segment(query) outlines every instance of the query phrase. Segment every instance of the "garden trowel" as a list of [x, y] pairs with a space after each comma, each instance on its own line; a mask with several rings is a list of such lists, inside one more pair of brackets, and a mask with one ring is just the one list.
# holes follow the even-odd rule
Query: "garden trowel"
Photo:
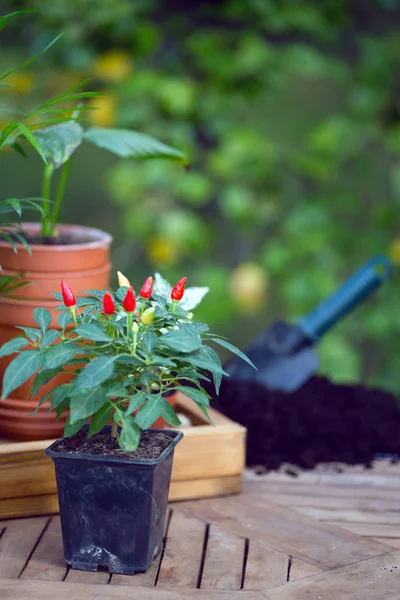
[[277, 321], [256, 339], [245, 352], [259, 370], [255, 370], [240, 358], [235, 358], [224, 367], [229, 375], [229, 381], [253, 381], [263, 384], [269, 388], [283, 391], [288, 393], [293, 392], [304, 384], [319, 368], [319, 360], [313, 348], [324, 334], [381, 286], [384, 281], [390, 277], [392, 270], [392, 263], [388, 258], [379, 256], [373, 258], [349, 278], [337, 291], [308, 314], [293, 324]]

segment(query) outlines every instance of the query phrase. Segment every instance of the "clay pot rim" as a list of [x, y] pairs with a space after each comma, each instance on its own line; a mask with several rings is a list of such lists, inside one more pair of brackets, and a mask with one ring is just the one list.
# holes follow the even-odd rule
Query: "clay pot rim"
[[9, 305], [14, 305], [30, 307], [33, 309], [38, 307], [38, 304], [40, 304], [40, 307], [52, 309], [60, 305], [61, 307], [62, 301], [55, 298], [52, 300], [40, 300], [34, 299], [28, 300], [20, 298], [8, 298], [4, 296], [0, 296], [0, 304]]
[[[31, 247], [42, 252], [50, 253], [53, 252], [62, 252], [75, 251], [108, 247], [113, 241], [112, 235], [99, 229], [80, 225], [68, 224], [58, 224], [57, 230], [63, 232], [74, 232], [89, 238], [90, 241], [79, 243], [58, 245], [30, 244]], [[41, 224], [37, 222], [23, 222], [18, 224], [24, 230], [31, 233], [38, 233], [41, 229]], [[10, 244], [4, 240], [0, 240], [0, 249], [5, 249], [10, 248]], [[18, 251], [26, 251], [26, 247], [20, 243], [15, 243], [15, 246]]]
[[[92, 269], [81, 271], [69, 271], [67, 274], [69, 279], [78, 279], [82, 277], [82, 273], [84, 273], [85, 278], [95, 276], [102, 273], [106, 272], [111, 271], [112, 266], [110, 262], [108, 262], [103, 265], [99, 267]], [[29, 279], [30, 276], [34, 276], [35, 280], [44, 279], [42, 280], [56, 279], [60, 279], [60, 273], [52, 271], [24, 271], [23, 275], [24, 279]], [[20, 275], [20, 271], [6, 269], [2, 269], [1, 272], [2, 275]], [[30, 285], [36, 282], [29, 281]]]

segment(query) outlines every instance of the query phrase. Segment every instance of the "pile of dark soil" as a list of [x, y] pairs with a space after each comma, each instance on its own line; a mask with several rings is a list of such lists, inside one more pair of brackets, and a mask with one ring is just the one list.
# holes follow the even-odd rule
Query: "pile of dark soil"
[[134, 451], [130, 452], [122, 450], [119, 446], [116, 438], [112, 438], [109, 433], [99, 433], [89, 438], [85, 432], [82, 430], [72, 436], [62, 441], [53, 451], [58, 452], [95, 456], [100, 456], [118, 458], [125, 458], [137, 460], [147, 460], [156, 459], [168, 445], [171, 441], [171, 437], [162, 433], [150, 433], [146, 431], [142, 433], [138, 448]]
[[342, 462], [348, 464], [364, 464], [369, 466], [378, 453], [398, 455], [400, 451], [400, 409], [393, 394], [377, 389], [369, 389], [361, 385], [337, 385], [324, 378], [313, 377], [302, 388], [291, 394], [268, 390], [260, 384], [223, 381], [219, 396], [213, 396], [212, 406], [248, 428], [247, 449], [247, 463], [251, 466], [261, 466], [267, 469], [277, 469], [287, 462], [302, 468], [313, 468], [319, 463]]

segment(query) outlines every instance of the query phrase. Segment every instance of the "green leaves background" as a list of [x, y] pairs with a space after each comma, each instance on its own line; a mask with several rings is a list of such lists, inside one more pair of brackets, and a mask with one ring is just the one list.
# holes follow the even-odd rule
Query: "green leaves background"
[[[280, 315], [293, 320], [313, 307], [372, 255], [391, 250], [399, 261], [400, 123], [398, 113], [397, 73], [400, 5], [399, 0], [368, 2], [363, 9], [347, 0], [262, 2], [234, 0], [199, 3], [178, 11], [159, 2], [100, 1], [95, 12], [87, 1], [81, 3], [78, 16], [74, 3], [53, 3], [50, 14], [43, 0], [33, 0], [28, 6], [43, 10], [43, 19], [35, 19], [24, 35], [10, 24], [1, 32], [5, 67], [14, 65], [19, 43], [33, 50], [57, 31], [64, 31], [70, 52], [63, 52], [58, 44], [34, 66], [37, 84], [32, 91], [32, 106], [40, 93], [56, 85], [65, 90], [60, 70], [75, 79], [94, 75], [94, 85], [111, 97], [109, 126], [146, 132], [188, 152], [192, 163], [191, 171], [183, 172], [181, 165], [158, 161], [137, 164], [116, 159], [86, 143], [71, 176], [63, 220], [99, 226], [114, 234], [114, 264], [128, 276], [144, 278], [156, 268], [175, 281], [186, 273], [193, 284], [212, 288], [198, 316], [243, 349], [263, 328]], [[323, 372], [338, 381], [368, 381], [398, 391], [400, 382], [397, 360], [400, 323], [397, 315], [400, 296], [396, 278], [328, 335], [319, 347]], [[38, 165], [12, 155], [4, 155], [3, 191], [11, 196], [30, 196]], [[105, 39], [109, 48], [125, 51], [135, 65], [121, 80], [104, 71], [102, 76], [92, 67], [103, 52]], [[252, 306], [245, 304], [233, 276], [244, 265], [238, 276], [243, 286], [261, 291]], [[18, 107], [25, 98], [15, 95], [7, 102]], [[16, 176], [24, 168], [25, 178]]]

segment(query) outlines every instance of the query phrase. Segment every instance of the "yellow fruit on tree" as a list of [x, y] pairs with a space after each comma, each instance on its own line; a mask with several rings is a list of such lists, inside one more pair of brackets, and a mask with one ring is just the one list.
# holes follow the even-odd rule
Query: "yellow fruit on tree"
[[92, 64], [92, 73], [100, 79], [116, 83], [120, 82], [132, 72], [133, 68], [133, 62], [131, 56], [125, 51], [121, 49], [111, 49], [98, 56]]
[[267, 297], [268, 281], [268, 276], [264, 269], [256, 263], [248, 262], [241, 264], [232, 271], [230, 282], [230, 293], [238, 309], [244, 313], [251, 313], [256, 311], [264, 305]]
[[150, 262], [156, 265], [166, 267], [170, 266], [176, 263], [179, 257], [179, 248], [171, 239], [161, 236], [156, 236], [151, 238], [147, 245], [147, 252]]
[[100, 127], [113, 125], [115, 123], [116, 113], [116, 103], [114, 98], [109, 95], [90, 98], [86, 105], [97, 110], [91, 110], [86, 113], [92, 124]]
[[392, 261], [395, 265], [400, 265], [400, 239], [395, 239], [390, 246], [388, 254]]

